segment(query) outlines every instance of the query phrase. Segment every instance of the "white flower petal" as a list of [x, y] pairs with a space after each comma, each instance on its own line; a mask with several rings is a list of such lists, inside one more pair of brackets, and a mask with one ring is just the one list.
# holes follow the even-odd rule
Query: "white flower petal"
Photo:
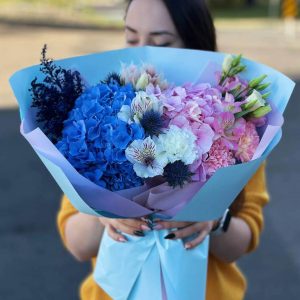
[[222, 69], [223, 67], [223, 72], [227, 73], [229, 70], [232, 64], [233, 60], [234, 59], [232, 55], [226, 55], [223, 62]]
[[166, 161], [169, 163], [173, 163], [179, 160], [183, 161], [186, 164], [192, 164], [198, 157], [198, 152], [196, 148], [196, 137], [192, 132], [185, 129], [182, 129], [172, 124], [169, 129], [162, 134], [158, 136], [156, 140], [157, 150], [157, 158], [163, 165]]
[[127, 123], [130, 123], [131, 115], [131, 110], [130, 106], [126, 105], [123, 105], [120, 110], [120, 111], [117, 116], [118, 116], [119, 119]]

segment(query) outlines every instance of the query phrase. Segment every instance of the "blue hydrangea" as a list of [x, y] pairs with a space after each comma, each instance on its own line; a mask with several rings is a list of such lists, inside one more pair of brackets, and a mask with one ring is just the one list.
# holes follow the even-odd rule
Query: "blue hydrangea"
[[143, 128], [136, 123], [128, 124], [118, 119], [117, 115], [123, 105], [130, 105], [135, 95], [132, 85], [120, 86], [117, 82], [113, 81], [109, 83], [101, 83], [88, 89], [76, 100], [74, 108], [70, 112], [68, 118], [64, 123], [64, 127], [62, 133], [62, 137], [56, 145], [59, 150], [80, 173], [98, 185], [113, 191], [139, 186], [143, 184], [142, 180], [135, 174], [132, 164], [126, 159], [125, 150], [132, 141], [138, 139], [143, 139], [145, 135]]

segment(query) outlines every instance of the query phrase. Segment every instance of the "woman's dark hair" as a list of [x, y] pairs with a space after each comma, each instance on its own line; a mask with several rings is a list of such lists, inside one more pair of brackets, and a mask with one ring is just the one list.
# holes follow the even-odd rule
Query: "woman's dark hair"
[[[167, 8], [169, 12], [177, 30], [186, 48], [193, 49], [202, 50], [217, 51], [216, 33], [212, 17], [205, 0], [162, 0]], [[129, 7], [133, 0], [128, 1], [127, 12]]]

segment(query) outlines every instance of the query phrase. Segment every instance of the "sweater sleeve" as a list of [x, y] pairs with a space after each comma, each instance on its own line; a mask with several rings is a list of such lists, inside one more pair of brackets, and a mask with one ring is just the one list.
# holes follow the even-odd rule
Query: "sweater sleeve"
[[259, 243], [260, 235], [263, 229], [264, 225], [263, 208], [269, 201], [269, 197], [266, 185], [265, 162], [250, 180], [245, 187], [239, 196], [237, 200], [240, 204], [237, 210], [232, 214], [235, 216], [244, 220], [248, 225], [251, 231], [252, 235], [251, 241], [248, 248], [247, 252], [251, 252], [255, 250]]
[[63, 195], [61, 202], [60, 210], [59, 211], [57, 217], [57, 225], [59, 233], [63, 242], [66, 248], [66, 244], [65, 227], [66, 223], [68, 219], [69, 218], [73, 215], [74, 215], [79, 212], [74, 208], [74, 207], [66, 196], [67, 195]]

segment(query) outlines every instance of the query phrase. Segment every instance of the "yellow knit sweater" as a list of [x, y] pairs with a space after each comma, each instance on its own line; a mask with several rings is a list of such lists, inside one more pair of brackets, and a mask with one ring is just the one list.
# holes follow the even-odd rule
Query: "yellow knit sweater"
[[[263, 218], [262, 209], [269, 199], [266, 188], [265, 175], [265, 165], [262, 165], [257, 172], [249, 182], [238, 197], [236, 203], [239, 203], [238, 208], [234, 215], [246, 221], [250, 228], [252, 233], [252, 239], [248, 251], [249, 252], [253, 251], [258, 246], [260, 234], [263, 228]], [[210, 254], [208, 264], [207, 287], [206, 300], [243, 300], [246, 289], [246, 280], [238, 268], [235, 263], [228, 264], [221, 261]], [[111, 300], [111, 298], [94, 282], [92, 274], [85, 279], [80, 288], [80, 294], [81, 300]], [[64, 230], [66, 222], [70, 216], [78, 212], [70, 203], [65, 195], [62, 200], [61, 207], [57, 217], [58, 228], [64, 244], [66, 240]], [[94, 268], [96, 258], [92, 258], [92, 267]]]

